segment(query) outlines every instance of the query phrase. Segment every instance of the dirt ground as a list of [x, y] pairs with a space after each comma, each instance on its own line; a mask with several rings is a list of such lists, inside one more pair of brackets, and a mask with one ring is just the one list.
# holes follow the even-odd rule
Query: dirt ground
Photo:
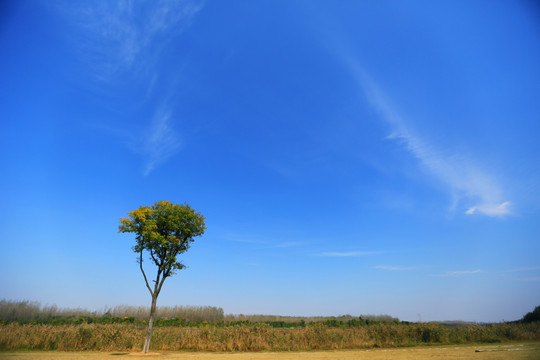
[[168, 360], [176, 359], [199, 360], [294, 360], [345, 360], [360, 359], [365, 360], [405, 359], [409, 360], [438, 359], [519, 359], [536, 360], [540, 359], [540, 342], [529, 342], [527, 343], [512, 343], [506, 344], [484, 345], [439, 346], [406, 348], [356, 350], [293, 352], [230, 353], [204, 353], [182, 352], [162, 352], [143, 355], [139, 353], [113, 352], [58, 352], [54, 351], [48, 352], [39, 351], [21, 352], [0, 352], [0, 359], [27, 360], [86, 360], [109, 359], [128, 360], [145, 359]]

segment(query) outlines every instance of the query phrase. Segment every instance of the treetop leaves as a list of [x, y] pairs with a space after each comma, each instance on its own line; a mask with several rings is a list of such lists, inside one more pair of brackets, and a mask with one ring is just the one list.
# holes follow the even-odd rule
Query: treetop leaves
[[137, 242], [133, 249], [137, 254], [145, 250], [149, 252], [152, 260], [165, 277], [174, 274], [174, 270], [178, 270], [186, 267], [176, 259], [178, 255], [188, 250], [195, 237], [202, 235], [206, 229], [205, 219], [203, 215], [197, 212], [186, 203], [180, 205], [165, 201], [158, 201], [150, 207], [143, 206], [128, 213], [128, 217], [120, 219], [119, 233], [135, 233]]

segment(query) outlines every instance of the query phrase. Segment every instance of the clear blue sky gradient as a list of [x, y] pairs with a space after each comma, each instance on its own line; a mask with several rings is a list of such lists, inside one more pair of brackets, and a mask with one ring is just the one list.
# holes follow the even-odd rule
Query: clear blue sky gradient
[[20, 0], [0, 4], [0, 242], [0, 298], [95, 309], [122, 304], [149, 305], [150, 299], [132, 251], [134, 236], [117, 233], [119, 219], [135, 208], [161, 200], [188, 203], [206, 216], [208, 230], [182, 258], [188, 269], [167, 280], [157, 305], [209, 305], [223, 307], [226, 313], [299, 315], [386, 314], [413, 321], [460, 319], [482, 321], [515, 320], [540, 303], [540, 7], [532, 1], [115, 1], [60, 1]]

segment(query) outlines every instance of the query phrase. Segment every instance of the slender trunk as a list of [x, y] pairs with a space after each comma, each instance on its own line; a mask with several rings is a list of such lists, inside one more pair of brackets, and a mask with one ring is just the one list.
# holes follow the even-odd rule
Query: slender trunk
[[155, 315], [157, 300], [157, 294], [154, 293], [152, 296], [152, 303], [150, 313], [149, 323], [148, 324], [148, 328], [144, 345], [143, 350], [142, 352], [146, 354], [149, 351], [151, 336], [153, 328], [154, 315]]

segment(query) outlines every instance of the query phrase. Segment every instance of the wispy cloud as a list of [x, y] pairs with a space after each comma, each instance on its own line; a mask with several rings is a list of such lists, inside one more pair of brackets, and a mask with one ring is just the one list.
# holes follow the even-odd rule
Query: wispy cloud
[[[532, 272], [538, 272], [539, 269], [540, 271], [540, 266], [531, 266], [533, 267], [529, 267], [517, 268], [504, 271], [503, 273], [530, 273], [527, 275], [533, 275]], [[536, 276], [527, 276], [529, 277], [516, 278], [512, 279], [514, 280], [526, 282], [533, 282], [540, 281], [540, 277]], [[523, 274], [520, 275], [523, 276]]]
[[483, 270], [478, 270], [480, 269], [476, 270], [465, 270], [453, 271], [449, 271], [443, 274], [437, 274], [433, 276], [444, 277], [462, 276], [469, 275], [478, 274], [486, 272]]
[[226, 241], [227, 240], [234, 242], [249, 244], [266, 244], [266, 242], [248, 237], [239, 237], [233, 236], [235, 237], [226, 237]]
[[387, 137], [398, 141], [434, 176], [441, 182], [447, 184], [457, 202], [462, 201], [466, 209], [464, 213], [468, 215], [478, 214], [495, 217], [511, 214], [511, 202], [504, 199], [503, 191], [492, 177], [472, 160], [470, 154], [449, 154], [438, 149], [424, 138], [418, 135], [385, 95], [381, 89], [362, 67], [350, 58], [347, 63], [354, 74], [367, 99], [383, 120], [391, 126], [392, 133]]
[[99, 0], [83, 2], [68, 2], [62, 3], [63, 10], [82, 32], [82, 37], [78, 38], [78, 44], [85, 57], [94, 68], [96, 77], [107, 82], [111, 76], [123, 71], [144, 70], [155, 56], [167, 42], [189, 25], [192, 18], [202, 7], [201, 2], [185, 0], [154, 1], [132, 0], [117, 1], [109, 0]]
[[477, 213], [481, 213], [485, 215], [492, 216], [499, 216], [506, 215], [510, 213], [510, 206], [511, 204], [508, 200], [498, 205], [494, 204], [492, 205], [486, 204], [476, 205], [469, 208], [464, 214], [471, 215]]
[[404, 267], [396, 266], [379, 265], [374, 268], [376, 269], [391, 271], [407, 271], [416, 269], [416, 267]]
[[515, 272], [520, 272], [533, 271], [540, 270], [540, 266], [532, 266], [534, 267], [529, 267], [517, 268], [504, 271], [508, 273]]
[[305, 242], [299, 241], [287, 241], [289, 242], [284, 242], [273, 245], [267, 246], [270, 248], [287, 248], [300, 246], [305, 244]]
[[351, 251], [349, 252], [325, 252], [317, 254], [316, 255], [316, 256], [329, 257], [359, 257], [375, 255], [379, 254], [382, 252], [374, 251]]
[[171, 126], [171, 115], [170, 110], [160, 110], [154, 116], [148, 135], [142, 140], [143, 142], [142, 152], [145, 159], [145, 163], [144, 176], [148, 175], [149, 173], [179, 150], [181, 142], [179, 137]]
[[307, 243], [304, 241], [290, 241], [277, 238], [275, 239], [262, 238], [258, 236], [253, 235], [237, 234], [228, 234], [225, 238], [230, 241], [241, 243], [252, 244], [260, 245], [261, 248], [267, 249], [288, 248], [301, 246]]
[[[61, 10], [74, 25], [75, 32], [73, 38], [81, 57], [88, 65], [93, 80], [91, 86], [95, 87], [107, 98], [118, 99], [119, 88], [129, 92], [134, 84], [139, 93], [140, 102], [132, 100], [132, 104], [124, 105], [119, 112], [149, 114], [148, 118], [142, 120], [147, 124], [119, 130], [123, 133], [132, 133], [134, 128], [144, 129], [138, 134], [129, 134], [131, 151], [143, 157], [143, 174], [147, 176], [160, 165], [173, 156], [181, 147], [181, 140], [175, 128], [176, 119], [172, 99], [178, 88], [178, 80], [165, 73], [159, 65], [159, 58], [172, 40], [190, 24], [194, 16], [202, 7], [202, 1], [188, 0], [157, 0], [153, 1], [135, 0], [92, 0], [84, 2], [59, 1]], [[168, 86], [160, 87], [157, 82], [167, 78]], [[144, 102], [145, 111], [139, 111]]]
[[447, 274], [451, 276], [456, 275], [464, 275], [481, 273], [485, 272], [482, 270], [463, 270], [461, 271], [451, 271], [447, 273]]

